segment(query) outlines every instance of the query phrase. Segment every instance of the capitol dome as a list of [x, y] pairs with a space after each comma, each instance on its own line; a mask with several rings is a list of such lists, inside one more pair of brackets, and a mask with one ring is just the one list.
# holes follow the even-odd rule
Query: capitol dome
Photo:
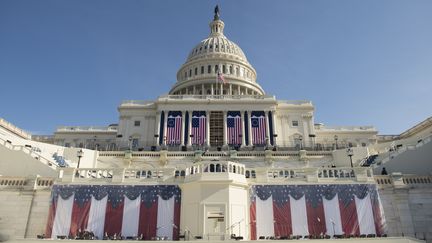
[[[186, 61], [181, 67], [177, 73], [177, 81], [170, 91], [170, 95], [218, 95], [222, 94], [227, 95], [264, 95], [264, 91], [256, 81], [257, 74], [255, 70], [248, 61], [244, 53], [238, 45], [226, 37], [223, 32], [225, 25], [223, 21], [219, 18], [219, 11], [215, 11], [215, 15], [213, 21], [209, 24], [210, 28], [210, 35], [191, 50]], [[218, 73], [222, 78], [218, 78]]]

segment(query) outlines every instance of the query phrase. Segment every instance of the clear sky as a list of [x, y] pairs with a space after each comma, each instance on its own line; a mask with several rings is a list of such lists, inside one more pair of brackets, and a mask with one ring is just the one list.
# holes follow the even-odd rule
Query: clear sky
[[397, 134], [432, 115], [432, 0], [349, 0], [322, 0], [210, 1], [193, 0], [189, 1], [93, 0], [41, 0], [0, 0], [0, 116], [33, 133], [50, 135], [58, 125], [105, 125], [118, 122], [117, 106], [125, 99], [150, 100], [168, 92], [176, 80], [176, 73], [192, 48], [208, 35], [214, 7], [218, 2], [225, 25], [225, 34], [241, 47], [258, 74], [258, 81], [267, 93], [286, 100], [299, 99], [312, 100], [315, 106], [315, 121], [331, 125], [375, 125], [381, 134]]

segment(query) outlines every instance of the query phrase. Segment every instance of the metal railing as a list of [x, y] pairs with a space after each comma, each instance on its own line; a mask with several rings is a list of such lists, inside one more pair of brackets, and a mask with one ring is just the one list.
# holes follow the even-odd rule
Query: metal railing
[[0, 118], [0, 126], [3, 127], [9, 131], [20, 137], [27, 139], [31, 139], [31, 134], [28, 132], [24, 130], [19, 128], [13, 124], [9, 122], [2, 118]]
[[117, 127], [115, 126], [59, 126], [58, 128], [57, 126], [56, 132], [73, 131], [89, 131], [93, 132], [98, 131], [108, 131], [115, 132], [117, 131]]

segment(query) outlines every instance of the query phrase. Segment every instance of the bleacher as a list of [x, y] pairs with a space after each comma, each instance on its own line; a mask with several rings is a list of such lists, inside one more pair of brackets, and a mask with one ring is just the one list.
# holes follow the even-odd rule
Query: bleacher
[[372, 155], [366, 158], [362, 164], [363, 167], [369, 167], [373, 164], [374, 164], [376, 159], [378, 156], [378, 154], [374, 154], [376, 155]]
[[69, 167], [69, 165], [66, 161], [64, 157], [57, 154], [57, 152], [55, 152], [52, 157], [54, 158], [54, 159], [57, 163], [59, 167]]

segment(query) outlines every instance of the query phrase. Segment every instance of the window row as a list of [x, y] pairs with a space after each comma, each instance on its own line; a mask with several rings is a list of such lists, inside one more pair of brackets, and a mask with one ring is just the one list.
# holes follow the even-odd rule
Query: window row
[[185, 88], [184, 88], [173, 93], [175, 95], [221, 95], [219, 94], [228, 95], [259, 95], [259, 93], [258, 92], [251, 89], [245, 88], [241, 86], [237, 85], [224, 85], [221, 93], [220, 86], [220, 85], [213, 84], [209, 85], [205, 85], [204, 87], [201, 85], [193, 86]]
[[183, 78], [184, 79], [190, 78], [194, 76], [208, 74], [212, 74], [212, 73], [216, 74], [219, 72], [224, 73], [222, 74], [234, 75], [238, 77], [249, 78], [250, 80], [253, 76], [252, 72], [242, 67], [231, 65], [225, 65], [225, 64], [220, 66], [218, 65], [210, 65], [191, 68], [187, 71], [188, 70], [184, 71]]
[[233, 45], [223, 44], [216, 43], [214, 44], [208, 44], [200, 46], [191, 51], [191, 56], [194, 55], [211, 51], [219, 51], [231, 53], [235, 53], [238, 52], [238, 48]]

